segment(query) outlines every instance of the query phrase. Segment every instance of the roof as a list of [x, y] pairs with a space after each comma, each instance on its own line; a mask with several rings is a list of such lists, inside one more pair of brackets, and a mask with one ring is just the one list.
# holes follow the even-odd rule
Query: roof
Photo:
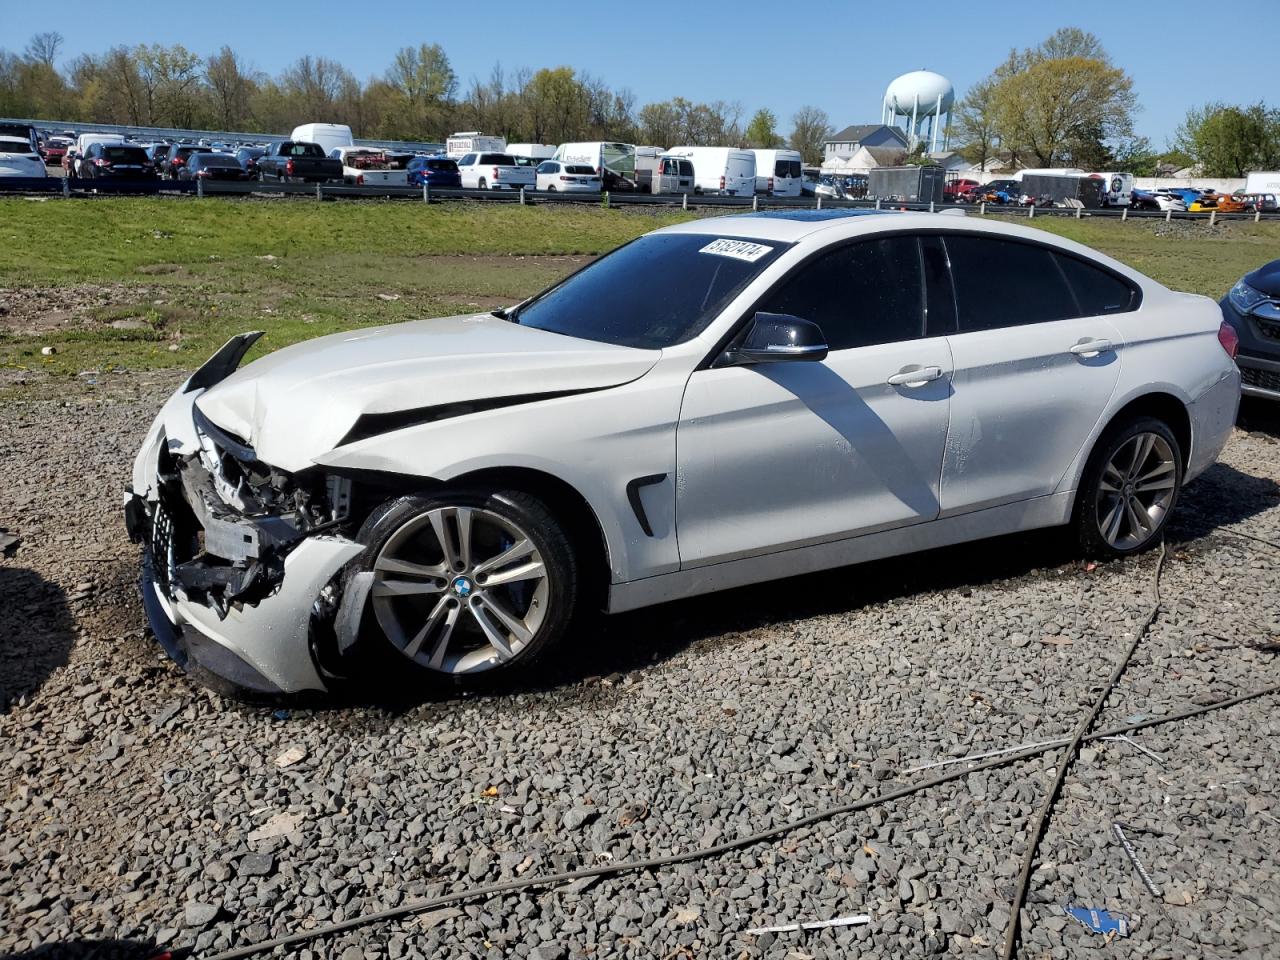
[[904, 149], [896, 147], [861, 147], [860, 150], [865, 152], [881, 166], [889, 166], [894, 165], [904, 156]]
[[895, 132], [905, 143], [905, 139], [897, 128], [881, 123], [873, 123], [871, 124], [863, 124], [851, 125], [833, 134], [824, 140], [824, 143], [843, 142], [859, 142], [873, 133], [887, 127]]

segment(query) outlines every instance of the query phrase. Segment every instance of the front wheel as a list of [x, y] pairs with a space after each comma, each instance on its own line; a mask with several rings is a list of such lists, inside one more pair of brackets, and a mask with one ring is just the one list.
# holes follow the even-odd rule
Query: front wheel
[[1184, 474], [1183, 455], [1178, 440], [1165, 422], [1151, 417], [1139, 417], [1110, 430], [1096, 448], [1086, 468], [1078, 495], [1075, 520], [1080, 544], [1087, 555], [1102, 557], [1128, 556], [1154, 545], [1159, 539], [1180, 493]]
[[523, 492], [507, 490], [461, 490], [426, 496], [407, 496], [386, 503], [366, 520], [360, 536], [367, 548], [353, 573], [372, 572], [363, 635], [396, 665], [407, 660], [425, 674], [461, 682], [478, 674], [510, 676], [527, 669], [561, 639], [573, 618], [578, 584], [574, 551], [559, 522], [539, 499]]

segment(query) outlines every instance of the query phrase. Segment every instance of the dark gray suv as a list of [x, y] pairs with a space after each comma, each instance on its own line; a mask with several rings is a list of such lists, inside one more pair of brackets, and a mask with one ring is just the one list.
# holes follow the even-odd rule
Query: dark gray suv
[[1242, 392], [1247, 395], [1280, 401], [1280, 260], [1275, 260], [1244, 276], [1220, 302], [1224, 319], [1239, 336], [1239, 350], [1236, 360], [1242, 375]]

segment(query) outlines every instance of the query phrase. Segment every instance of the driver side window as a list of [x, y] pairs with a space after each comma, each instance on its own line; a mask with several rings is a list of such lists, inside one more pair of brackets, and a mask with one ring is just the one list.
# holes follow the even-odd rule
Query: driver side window
[[914, 236], [895, 236], [852, 243], [818, 256], [782, 282], [757, 309], [763, 311], [793, 315], [819, 324], [831, 351], [920, 338], [924, 333], [924, 291], [919, 243]]

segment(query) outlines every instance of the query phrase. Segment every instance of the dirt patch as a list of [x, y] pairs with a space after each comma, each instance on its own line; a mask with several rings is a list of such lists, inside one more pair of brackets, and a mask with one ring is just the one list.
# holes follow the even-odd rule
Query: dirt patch
[[[149, 287], [117, 283], [113, 284], [84, 284], [62, 287], [0, 288], [0, 332], [22, 335], [31, 335], [95, 325], [102, 312], [140, 303], [155, 292]], [[138, 306], [139, 313], [146, 309]]]

